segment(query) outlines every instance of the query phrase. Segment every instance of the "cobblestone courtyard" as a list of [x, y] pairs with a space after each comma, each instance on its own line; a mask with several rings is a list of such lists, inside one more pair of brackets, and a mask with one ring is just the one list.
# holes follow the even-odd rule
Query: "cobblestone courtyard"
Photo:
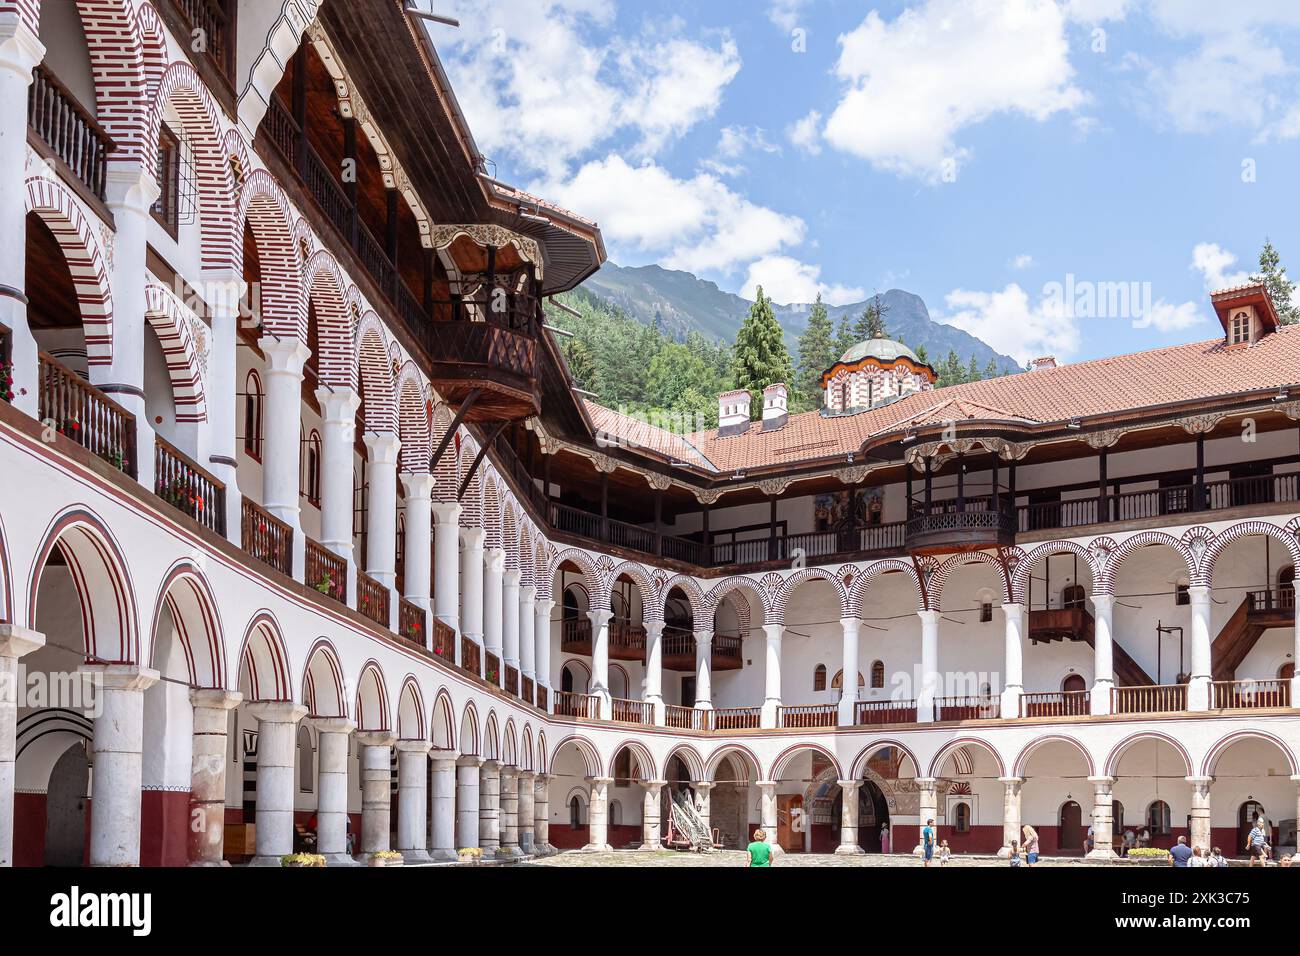
[[[551, 867], [744, 867], [748, 858], [743, 851], [717, 851], [707, 854], [683, 852], [623, 850], [604, 853], [569, 851], [550, 857], [532, 861], [522, 865]], [[783, 854], [773, 862], [776, 867], [921, 867], [920, 861], [907, 855], [878, 855], [848, 856], [802, 854]], [[986, 856], [964, 856], [951, 858], [949, 868], [994, 867], [1009, 867], [1006, 861]], [[1037, 865], [1049, 867], [1077, 867], [1090, 865], [1079, 859], [1060, 858], [1043, 860]]]

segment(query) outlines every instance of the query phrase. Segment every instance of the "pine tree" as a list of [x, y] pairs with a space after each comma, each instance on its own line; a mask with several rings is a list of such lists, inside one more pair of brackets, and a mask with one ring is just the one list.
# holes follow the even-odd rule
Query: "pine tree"
[[966, 374], [965, 381], [970, 382], [981, 381], [981, 375], [975, 357], [972, 355], [970, 359]]
[[836, 335], [834, 346], [835, 358], [839, 358], [846, 354], [859, 340], [855, 338], [847, 313], [841, 315]]
[[760, 286], [757, 291], [757, 297], [737, 335], [733, 353], [733, 387], [751, 391], [751, 416], [755, 419], [761, 418], [763, 389], [774, 383], [792, 383], [794, 379], [792, 362], [784, 341], [784, 333], [777, 321], [770, 302]]
[[821, 376], [842, 353], [837, 353], [831, 337], [832, 327], [826, 308], [819, 293], [810, 315], [806, 329], [799, 339], [799, 359], [797, 391], [802, 399], [804, 408], [818, 408], [821, 404]]
[[924, 344], [920, 344], [917, 348], [915, 353], [922, 364], [930, 365], [929, 364], [928, 350]]
[[998, 368], [994, 359], [990, 358], [990, 359], [983, 373], [983, 379], [988, 380], [1002, 376]]
[[938, 387], [945, 387], [962, 384], [965, 379], [965, 371], [955, 350], [950, 350], [938, 371]]
[[1281, 265], [1279, 255], [1269, 239], [1265, 243], [1260, 255], [1260, 273], [1250, 276], [1253, 283], [1262, 283], [1266, 286], [1282, 324], [1296, 324], [1300, 319], [1300, 307], [1292, 302], [1296, 284], [1288, 278], [1286, 267]]
[[575, 338], [569, 341], [566, 351], [566, 357], [573, 381], [581, 387], [589, 389], [594, 382], [594, 363], [590, 351], [582, 340]]
[[884, 338], [888, 336], [884, 321], [887, 310], [881, 299], [877, 296], [868, 302], [857, 323], [854, 327], [854, 334], [858, 341], [866, 341], [877, 338]]

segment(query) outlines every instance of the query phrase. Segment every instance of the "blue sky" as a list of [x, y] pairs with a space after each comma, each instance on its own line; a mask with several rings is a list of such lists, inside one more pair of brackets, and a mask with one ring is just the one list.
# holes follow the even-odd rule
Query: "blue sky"
[[[1025, 359], [1044, 354], [1075, 360], [1212, 337], [1218, 330], [1206, 293], [1245, 278], [1267, 235], [1300, 276], [1300, 233], [1294, 173], [1300, 162], [1300, 1], [1276, 0], [922, 0], [874, 3], [843, 0], [495, 0], [419, 0], [461, 18], [461, 29], [430, 28], [480, 147], [495, 162], [498, 175], [599, 221], [614, 262], [683, 268], [746, 295], [760, 282], [777, 301], [854, 301], [897, 286], [923, 296], [935, 318], [965, 327], [999, 350]], [[1128, 308], [1071, 307], [1059, 293], [1072, 276], [1076, 291], [1098, 283], [1136, 283]]]

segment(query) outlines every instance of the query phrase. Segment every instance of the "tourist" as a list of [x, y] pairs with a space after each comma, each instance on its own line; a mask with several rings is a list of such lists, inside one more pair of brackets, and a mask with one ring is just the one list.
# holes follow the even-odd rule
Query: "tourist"
[[766, 842], [767, 836], [765, 829], [759, 828], [753, 833], [753, 840], [747, 848], [749, 867], [771, 867], [771, 846]]
[[1137, 848], [1148, 848], [1151, 844], [1151, 839], [1149, 830], [1147, 827], [1143, 827], [1139, 832], [1137, 839]]
[[950, 860], [951, 856], [951, 851], [947, 840], [946, 839], [941, 842], [939, 849], [939, 857], [941, 867], [946, 866]]
[[1268, 834], [1261, 816], [1256, 815], [1255, 824], [1248, 837], [1246, 851], [1250, 857], [1250, 866], [1267, 866], [1269, 852], [1268, 839]]
[[1227, 867], [1228, 863], [1224, 857], [1220, 848], [1216, 846], [1213, 849], [1210, 856], [1211, 864], [1216, 867]]
[[888, 823], [883, 823], [881, 827], [880, 836], [881, 853], [887, 855], [891, 853], [891, 837]]
[[1009, 863], [1011, 867], [1017, 867], [1021, 866], [1020, 850], [1018, 841], [1012, 840], [1010, 846], [1010, 850]]
[[1288, 854], [1282, 857], [1279, 864], [1282, 867], [1291, 867], [1293, 863], [1293, 855]]
[[935, 844], [935, 836], [934, 821], [932, 818], [927, 820], [926, 826], [922, 829], [922, 845], [924, 865], [928, 869], [934, 856]]
[[1203, 848], [1198, 846], [1192, 848], [1192, 855], [1188, 862], [1188, 866], [1194, 868], [1201, 868], [1212, 865], [1208, 860], [1207, 853]]
[[1169, 852], [1171, 866], [1175, 867], [1184, 868], [1189, 866], [1189, 861], [1193, 855], [1193, 851], [1187, 844], [1187, 840], [1185, 836], [1179, 836], [1176, 844]]
[[1040, 842], [1039, 836], [1032, 826], [1025, 824], [1022, 828], [1023, 844], [1026, 856], [1026, 866], [1032, 867], [1038, 863]]
[[1137, 845], [1137, 838], [1135, 833], [1132, 828], [1128, 828], [1124, 831], [1122, 847], [1123, 855], [1127, 856], [1129, 852]]
[[1091, 822], [1087, 829], [1084, 844], [1084, 853], [1086, 855], [1095, 849], [1095, 827]]

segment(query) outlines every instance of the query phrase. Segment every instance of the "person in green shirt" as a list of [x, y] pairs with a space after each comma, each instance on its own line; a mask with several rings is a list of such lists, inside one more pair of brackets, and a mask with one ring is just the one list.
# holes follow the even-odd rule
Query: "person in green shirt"
[[771, 848], [766, 841], [766, 831], [760, 828], [753, 833], [753, 840], [747, 848], [750, 867], [771, 867]]

